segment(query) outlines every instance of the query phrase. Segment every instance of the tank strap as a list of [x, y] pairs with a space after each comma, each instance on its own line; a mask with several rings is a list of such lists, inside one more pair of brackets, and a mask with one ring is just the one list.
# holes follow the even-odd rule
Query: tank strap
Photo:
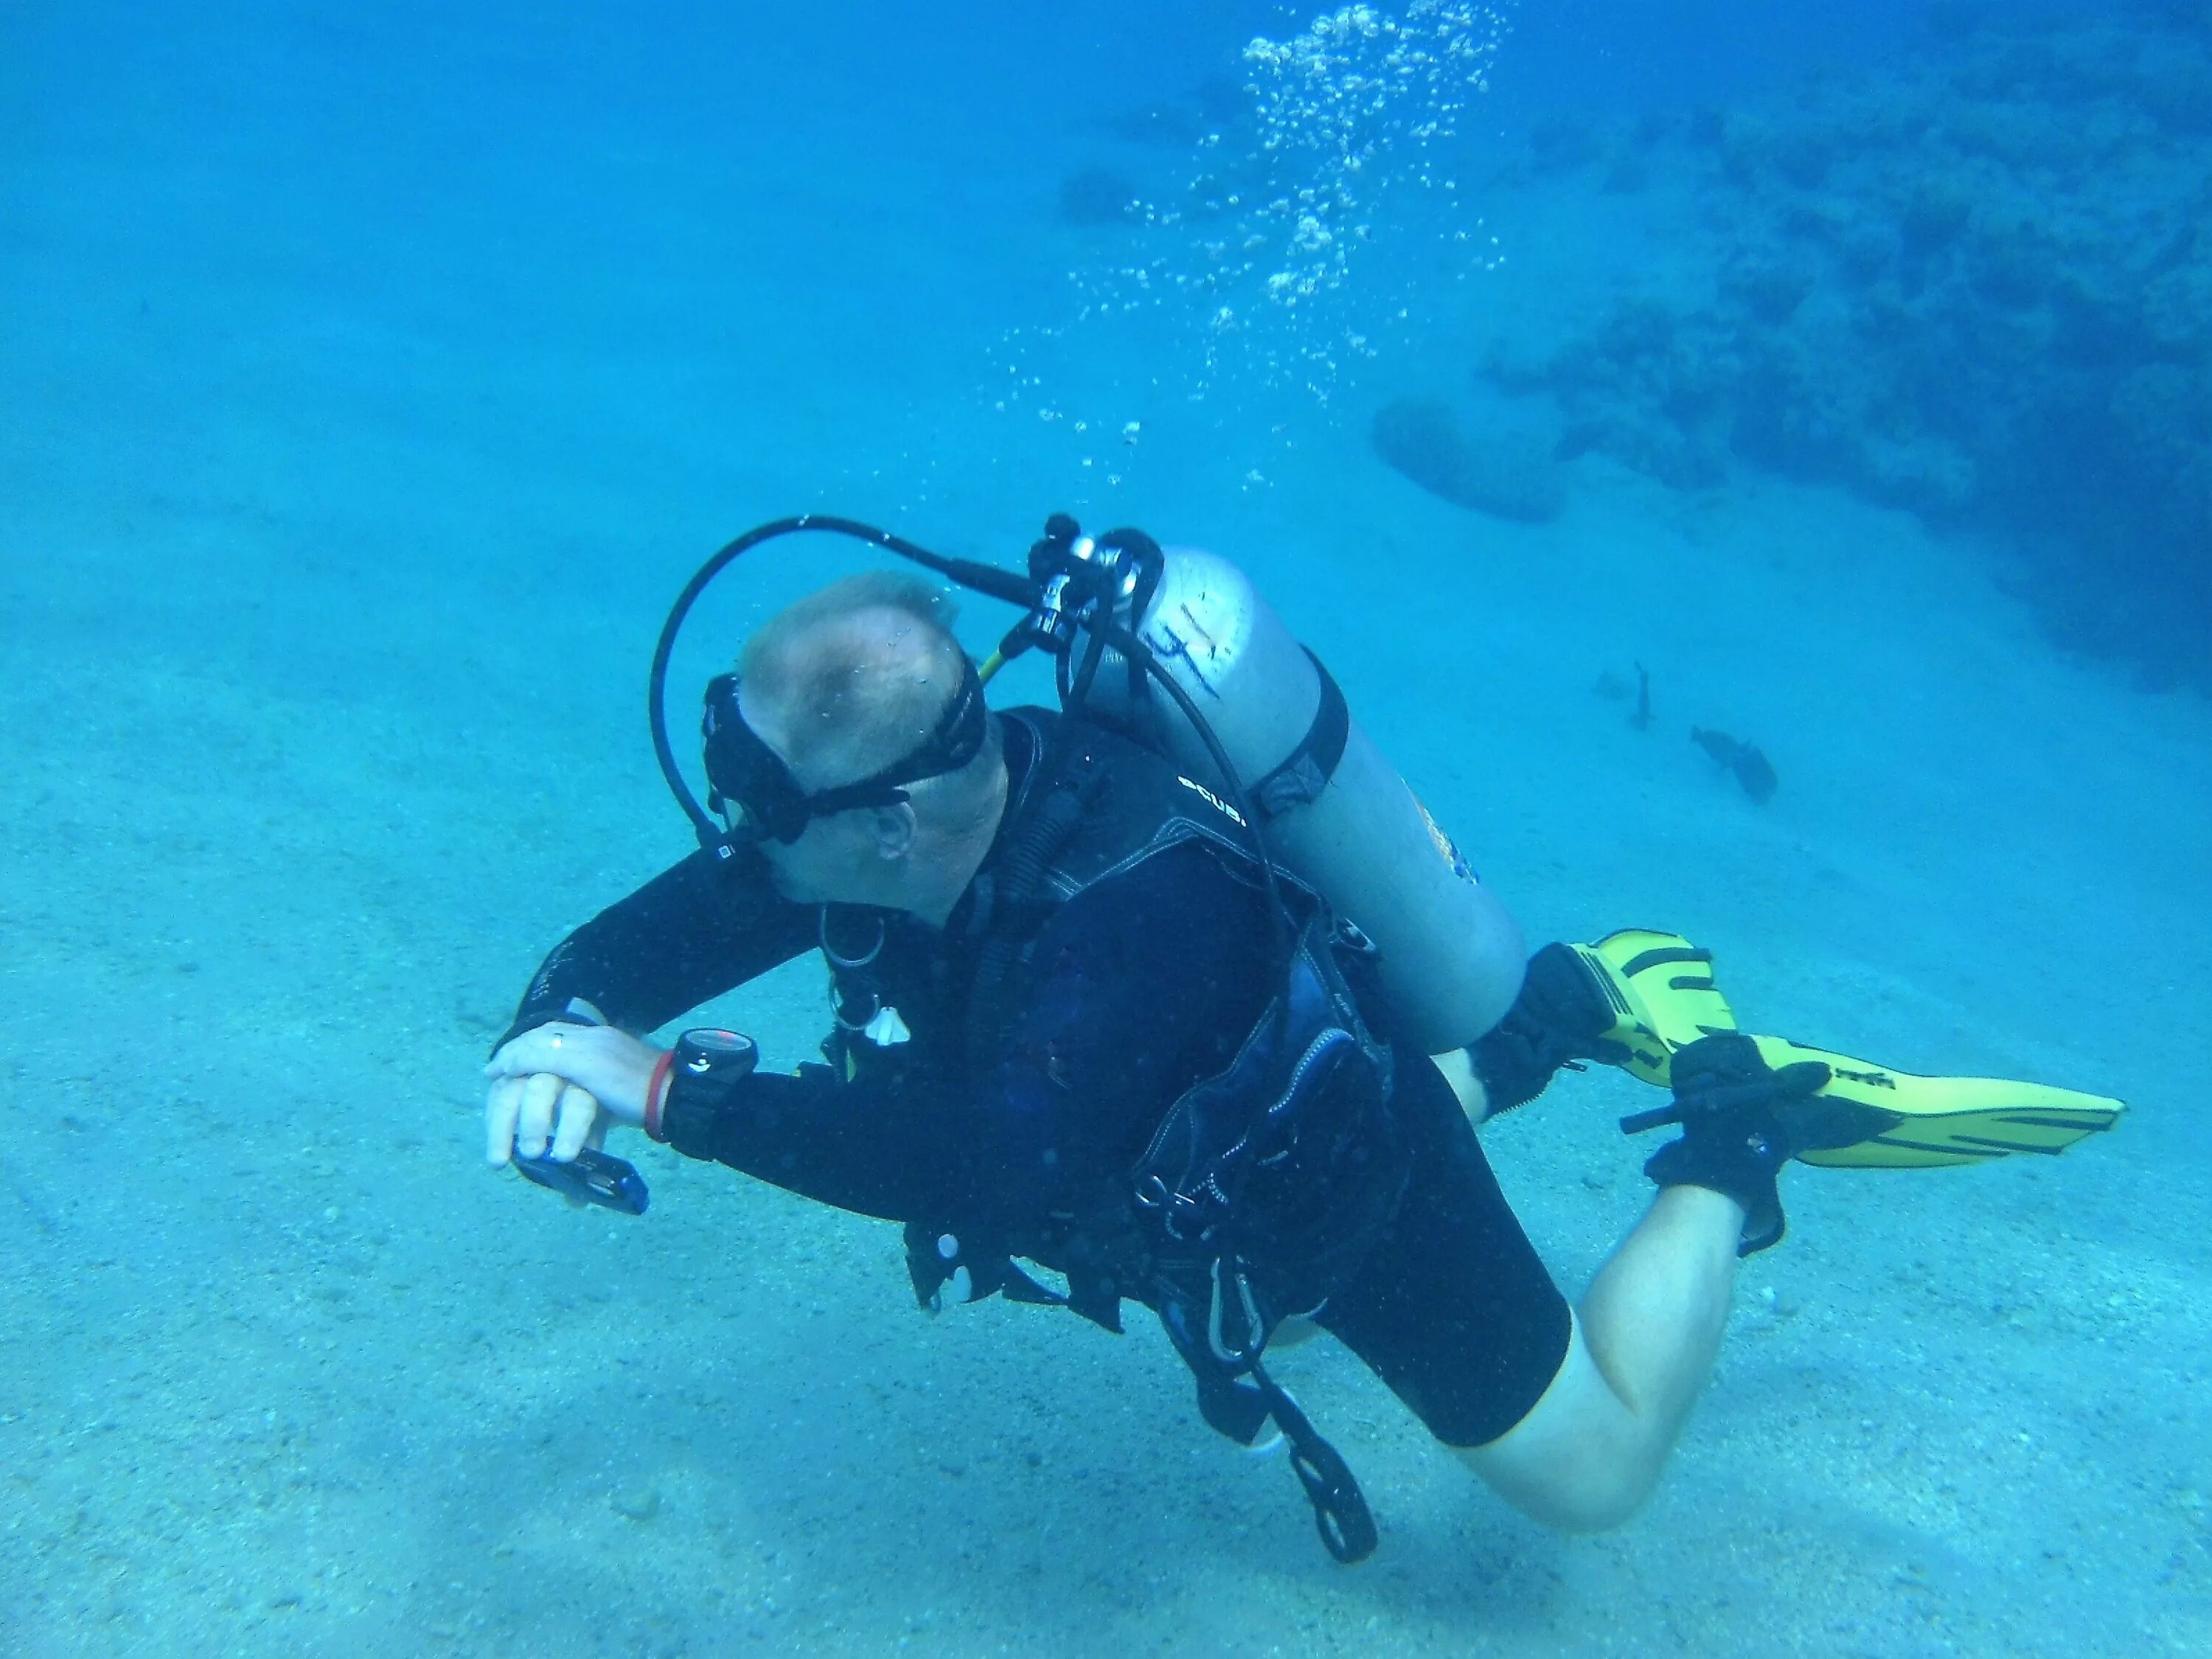
[[1249, 788], [1250, 799], [1263, 820], [1271, 820], [1296, 807], [1311, 803], [1322, 794], [1342, 757], [1348, 739], [1349, 711], [1342, 692], [1317, 655], [1303, 646], [1319, 680], [1320, 698], [1314, 719], [1304, 738], [1286, 758]]

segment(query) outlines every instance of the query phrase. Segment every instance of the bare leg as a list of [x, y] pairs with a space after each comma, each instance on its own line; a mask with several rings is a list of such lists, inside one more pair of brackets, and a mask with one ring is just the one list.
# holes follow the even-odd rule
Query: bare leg
[[1497, 1441], [1459, 1453], [1500, 1495], [1544, 1524], [1571, 1531], [1600, 1531], [1625, 1522], [1655, 1489], [1669, 1452], [1711, 1368], [1725, 1325], [1744, 1211], [1733, 1200], [1704, 1188], [1682, 1186], [1662, 1190], [1650, 1210], [1596, 1275], [1581, 1305], [1566, 1358], [1549, 1389], [1524, 1419]]
[[1579, 1308], [1581, 1323], [1592, 1358], [1616, 1398], [1638, 1419], [1655, 1443], [1655, 1461], [1663, 1461], [1708, 1376], [1723, 1333], [1738, 1261], [1736, 1249], [1744, 1212], [1734, 1200], [1706, 1188], [1680, 1185], [1660, 1191], [1650, 1211], [1595, 1277]]

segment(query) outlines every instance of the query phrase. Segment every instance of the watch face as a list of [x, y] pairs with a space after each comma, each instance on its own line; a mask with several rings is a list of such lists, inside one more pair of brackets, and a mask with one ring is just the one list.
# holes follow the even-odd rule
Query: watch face
[[720, 1028], [699, 1028], [684, 1032], [678, 1046], [678, 1061], [683, 1070], [696, 1076], [723, 1078], [733, 1083], [750, 1073], [757, 1061], [757, 1049], [750, 1037]]

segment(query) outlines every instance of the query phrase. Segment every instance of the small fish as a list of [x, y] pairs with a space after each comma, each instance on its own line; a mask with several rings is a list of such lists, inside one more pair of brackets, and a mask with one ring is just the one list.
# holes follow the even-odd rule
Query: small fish
[[1652, 720], [1650, 675], [1644, 665], [1638, 662], [1634, 665], [1638, 678], [1638, 684], [1635, 709], [1629, 718], [1629, 723], [1633, 729], [1642, 731], [1649, 729]]
[[1690, 737], [1718, 764], [1731, 771], [1748, 797], [1762, 805], [1771, 799], [1778, 785], [1778, 778], [1771, 763], [1755, 744], [1740, 741], [1723, 732], [1693, 726]]

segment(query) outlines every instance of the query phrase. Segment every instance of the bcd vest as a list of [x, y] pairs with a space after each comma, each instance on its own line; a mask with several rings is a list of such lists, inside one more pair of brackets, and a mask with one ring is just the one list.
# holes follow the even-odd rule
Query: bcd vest
[[[1373, 948], [1314, 892], [1277, 870], [1286, 911], [1273, 994], [1227, 1067], [1195, 1083], [1170, 1105], [1134, 1167], [1092, 1182], [1065, 1213], [1024, 1236], [984, 1237], [957, 1217], [917, 1218], [906, 1228], [908, 1262], [919, 1301], [933, 1310], [950, 1284], [971, 1301], [1000, 1291], [1014, 1299], [1062, 1304], [1117, 1333], [1124, 1297], [1152, 1305], [1196, 1380], [1201, 1413], [1222, 1433], [1249, 1445], [1271, 1415], [1292, 1443], [1294, 1464], [1331, 1553], [1352, 1561], [1372, 1551], [1375, 1528], [1349, 1471], [1261, 1366], [1266, 1343], [1284, 1316], [1315, 1311], [1356, 1272], [1396, 1205], [1407, 1176], [1406, 1156], [1392, 1109], [1393, 1055], [1364, 1020], [1353, 985], [1371, 991]], [[1150, 750], [1079, 718], [1022, 709], [1001, 716], [1026, 726], [1038, 746], [968, 919], [973, 969], [964, 1000], [966, 1073], [981, 1085], [991, 1077], [1027, 987], [1030, 949], [1055, 912], [1084, 891], [1169, 850], [1200, 841], [1236, 875], [1260, 883], [1254, 846], [1237, 811]], [[840, 1025], [824, 1052], [842, 1076], [898, 1065], [896, 1048], [868, 1035], [899, 1036], [904, 1026], [872, 975], [870, 952], [838, 946], [825, 915], [823, 945], [832, 964]], [[1045, 1288], [1014, 1262], [1018, 1255], [1055, 1268], [1069, 1281], [1066, 1295]]]

